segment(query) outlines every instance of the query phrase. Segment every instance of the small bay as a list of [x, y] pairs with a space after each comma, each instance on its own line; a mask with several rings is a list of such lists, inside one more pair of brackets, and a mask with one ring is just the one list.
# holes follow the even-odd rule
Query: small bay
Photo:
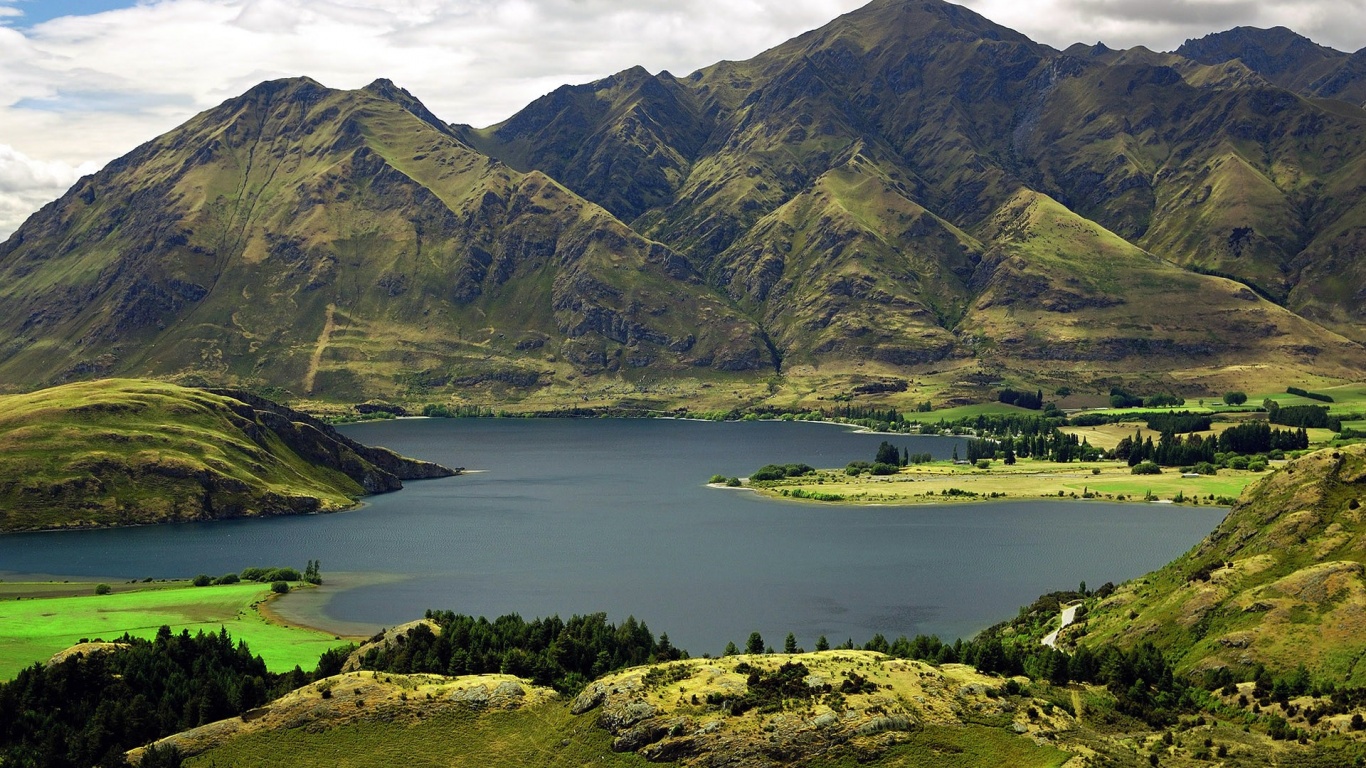
[[719, 652], [728, 640], [741, 644], [756, 629], [775, 647], [790, 630], [807, 649], [823, 634], [833, 642], [934, 632], [945, 638], [967, 636], [1008, 617], [1043, 592], [1130, 578], [1160, 566], [1198, 542], [1224, 515], [1225, 509], [1150, 504], [1028, 500], [912, 506], [849, 506], [764, 500], [748, 492], [708, 488], [705, 479], [716, 473], [744, 476], [765, 463], [803, 462], [823, 468], [871, 458], [880, 440], [946, 459], [960, 439], [862, 434], [832, 425], [772, 422], [711, 423], [668, 420], [433, 419], [378, 422], [344, 427], [350, 437], [419, 458], [477, 471], [459, 477], [410, 483], [398, 493], [372, 497], [360, 509], [328, 515], [0, 536], [0, 570], [8, 578], [47, 573], [121, 579], [227, 573], [251, 565], [301, 565], [320, 558], [324, 570], [384, 574], [392, 577], [336, 593], [324, 609], [332, 620], [386, 626], [414, 619], [429, 607], [491, 617], [515, 611], [525, 617], [605, 611], [615, 623], [634, 615], [694, 654]]

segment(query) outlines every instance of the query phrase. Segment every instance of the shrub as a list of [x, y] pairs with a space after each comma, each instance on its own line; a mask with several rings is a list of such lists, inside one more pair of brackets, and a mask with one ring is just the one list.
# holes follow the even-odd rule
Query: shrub
[[1157, 464], [1151, 461], [1144, 461], [1131, 468], [1131, 474], [1140, 475], [1150, 475], [1161, 474], [1162, 470]]
[[290, 588], [288, 583], [284, 581], [275, 581], [271, 583], [270, 588], [273, 593], [282, 594], [289, 592]]
[[976, 461], [975, 466], [979, 469], [988, 469], [990, 466], [990, 460], [984, 458]]
[[206, 574], [200, 574], [195, 576], [192, 582], [194, 586], [199, 587], [208, 586], [214, 582], [213, 577]]
[[870, 469], [871, 474], [883, 476], [897, 474], [899, 470], [897, 466], [885, 463], [877, 462], [872, 465]]
[[235, 573], [229, 573], [219, 577], [216, 581], [217, 584], [223, 585], [239, 583], [241, 580], [239, 576]]
[[95, 595], [106, 595], [111, 593], [112, 590], [109, 584], [100, 583], [95, 588]]
[[1262, 472], [1266, 470], [1268, 466], [1268, 464], [1266, 460], [1258, 458], [1259, 459], [1253, 459], [1248, 462], [1248, 470], [1255, 472]]
[[727, 479], [726, 476], [719, 474], [715, 474], [710, 478], [709, 483], [714, 484], [721, 484], [725, 483]]
[[1178, 396], [1166, 393], [1161, 393], [1148, 397], [1143, 404], [1148, 407], [1160, 407], [1179, 406], [1184, 405], [1185, 399]]
[[1287, 393], [1310, 399], [1317, 400], [1323, 402], [1331, 403], [1335, 400], [1330, 396], [1325, 394], [1308, 391], [1298, 387], [1291, 386], [1286, 389]]
[[1230, 405], [1241, 405], [1247, 402], [1247, 394], [1241, 391], [1228, 391], [1223, 394], [1223, 403]]
[[730, 477], [725, 481], [726, 487], [741, 487], [742, 484], [738, 477]]
[[1097, 467], [1093, 467], [1090, 472], [1094, 475], [1098, 475], [1101, 473], [1101, 469]]

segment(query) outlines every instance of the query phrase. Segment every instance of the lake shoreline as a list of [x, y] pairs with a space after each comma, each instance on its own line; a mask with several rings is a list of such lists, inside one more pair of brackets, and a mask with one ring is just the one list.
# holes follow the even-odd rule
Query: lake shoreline
[[398, 574], [339, 572], [323, 574], [323, 583], [315, 588], [294, 590], [261, 602], [255, 607], [266, 621], [281, 626], [305, 629], [331, 634], [343, 640], [364, 641], [384, 628], [378, 624], [337, 619], [326, 613], [327, 606], [336, 595], [354, 588], [399, 582], [407, 578]]

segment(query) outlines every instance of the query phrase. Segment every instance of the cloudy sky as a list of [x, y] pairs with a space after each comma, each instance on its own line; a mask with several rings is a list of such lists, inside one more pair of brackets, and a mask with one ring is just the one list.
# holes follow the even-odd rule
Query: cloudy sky
[[[499, 121], [560, 84], [587, 82], [637, 64], [682, 75], [720, 60], [746, 58], [862, 5], [866, 0], [0, 0], [0, 175], [0, 238], [7, 237], [32, 211], [63, 193], [76, 179], [147, 140], [265, 79], [306, 74], [333, 88], [355, 88], [385, 76], [411, 91], [443, 119], [483, 126]], [[1366, 0], [1306, 0], [1274, 4], [1256, 0], [964, 0], [964, 6], [1059, 49], [1077, 41], [1170, 50], [1186, 39], [1240, 25], [1288, 27], [1339, 50], [1354, 51], [1366, 45]]]

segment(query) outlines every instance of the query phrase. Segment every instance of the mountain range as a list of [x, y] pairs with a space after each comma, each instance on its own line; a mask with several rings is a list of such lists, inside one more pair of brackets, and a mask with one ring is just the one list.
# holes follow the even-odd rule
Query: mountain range
[[683, 77], [632, 68], [597, 82], [560, 88], [488, 129], [444, 122], [387, 79], [354, 91], [331, 90], [305, 77], [263, 83], [124, 155], [36, 213], [0, 247], [0, 378], [11, 391], [106, 375], [149, 375], [187, 383], [278, 388], [298, 397], [431, 399], [456, 395], [508, 402], [542, 391], [569, 399], [614, 382], [753, 383], [837, 391], [873, 377], [918, 380], [939, 391], [1006, 380], [1105, 391], [1119, 381], [1214, 393], [1259, 370], [1279, 379], [1362, 379], [1366, 351], [1366, 49], [1349, 56], [1284, 30], [1241, 28], [1191, 41], [1171, 53], [1077, 45], [1060, 52], [941, 0], [878, 0], [744, 62], [721, 62]]

